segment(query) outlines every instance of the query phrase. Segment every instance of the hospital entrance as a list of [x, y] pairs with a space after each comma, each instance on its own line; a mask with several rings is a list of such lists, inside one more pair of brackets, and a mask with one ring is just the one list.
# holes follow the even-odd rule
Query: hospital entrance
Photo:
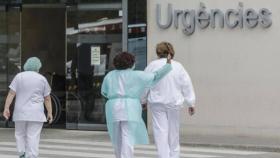
[[[15, 75], [22, 70], [22, 66], [28, 57], [35, 56], [40, 58], [42, 62], [42, 67], [40, 73], [47, 78], [52, 89], [51, 97], [53, 106], [54, 124], [50, 126], [46, 124], [46, 127], [55, 128], [77, 129], [86, 130], [106, 130], [105, 105], [106, 100], [100, 95], [100, 90], [103, 79], [106, 74], [113, 69], [112, 60], [116, 54], [123, 51], [127, 51], [135, 54], [136, 58], [136, 69], [143, 70], [147, 63], [146, 1], [129, 0], [95, 0], [90, 3], [81, 1], [78, 3], [36, 3], [35, 1], [32, 3], [18, 3], [4, 4], [0, 6], [0, 20], [5, 22], [0, 25], [0, 115], [2, 115], [3, 108], [9, 84]], [[0, 127], [14, 127], [13, 122], [1, 119], [0, 123]], [[144, 113], [144, 118], [146, 118], [146, 113]]]

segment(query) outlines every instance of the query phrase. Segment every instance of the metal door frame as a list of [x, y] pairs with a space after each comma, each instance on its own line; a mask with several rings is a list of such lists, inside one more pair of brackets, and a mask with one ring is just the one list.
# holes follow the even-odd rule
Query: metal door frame
[[[87, 3], [75, 4], [66, 6], [66, 16], [65, 21], [67, 24], [67, 12], [70, 11], [74, 10], [81, 11], [90, 11], [109, 10], [122, 10], [122, 20], [123, 18], [122, 25], [122, 51], [127, 51], [128, 45], [128, 19], [128, 0], [122, 0], [122, 2], [100, 3], [96, 4], [92, 3]], [[67, 127], [67, 121], [66, 124], [66, 129], [88, 130], [107, 130], [107, 126], [106, 124], [102, 124], [78, 123], [77, 125], [73, 125], [76, 123], [68, 124], [71, 125]], [[66, 46], [66, 57], [65, 62], [67, 62], [67, 34], [65, 38]], [[67, 30], [67, 25], [66, 28]]]

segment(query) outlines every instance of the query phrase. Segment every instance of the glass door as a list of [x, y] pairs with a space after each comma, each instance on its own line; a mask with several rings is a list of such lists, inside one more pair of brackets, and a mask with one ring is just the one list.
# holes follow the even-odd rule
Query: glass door
[[67, 102], [66, 106], [67, 112], [67, 117], [66, 125], [68, 129], [81, 129], [102, 130], [106, 130], [105, 109], [105, 100], [101, 95], [100, 90], [103, 79], [107, 72], [113, 69], [112, 60], [115, 55], [123, 50], [124, 41], [123, 38], [125, 38], [123, 28], [128, 25], [123, 21], [126, 21], [124, 17], [123, 3], [121, 0], [115, 1], [101, 1], [93, 3], [81, 3], [77, 5], [67, 6], [67, 25], [66, 34], [67, 42], [66, 69], [67, 97]]
[[65, 51], [66, 47], [65, 36], [65, 8], [64, 4], [23, 4], [22, 9], [22, 34], [22, 52], [21, 59], [24, 63], [29, 57], [35, 56], [41, 59], [42, 67], [39, 72], [47, 78], [52, 90], [51, 96], [53, 109], [54, 121], [52, 127], [57, 127], [64, 128], [65, 126], [66, 105], [65, 78]]
[[[79, 3], [67, 3], [57, 0], [48, 3], [41, 1], [30, 0], [28, 3], [15, 3], [21, 1], [14, 1], [6, 5], [0, 5], [0, 111], [1, 116], [9, 85], [14, 76], [21, 71], [22, 63], [28, 58], [35, 55], [41, 59], [43, 66], [40, 71], [48, 80], [52, 88], [52, 98], [55, 120], [55, 127], [64, 127], [66, 122], [67, 129], [106, 130], [105, 109], [105, 101], [100, 92], [101, 85], [104, 77], [107, 73], [113, 69], [112, 60], [116, 54], [122, 51], [128, 51], [135, 54], [137, 62], [136, 69], [143, 70], [146, 64], [146, 0], [141, 1], [135, 0], [79, 0]], [[12, 126], [11, 122], [6, 122], [0, 119], [0, 127]]]
[[[0, 6], [0, 22], [1, 20], [0, 27], [0, 116], [2, 116], [5, 100], [8, 91], [8, 87], [14, 76], [20, 71], [21, 67], [20, 59], [21, 43], [21, 34], [20, 36], [21, 28], [21, 4], [14, 4], [4, 5]], [[11, 126], [13, 122], [9, 121], [7, 122], [2, 119], [0, 122], [0, 127], [4, 127]]]
[[[132, 53], [134, 54], [136, 59], [135, 68], [137, 70], [144, 70], [147, 64], [147, 0], [140, 0], [142, 1], [136, 0], [129, 0], [128, 3], [128, 17], [127, 15], [128, 23], [128, 33], [127, 31], [128, 37], [127, 36], [128, 42], [127, 41], [128, 48], [128, 52]], [[142, 115], [143, 119], [147, 125], [147, 109], [142, 111]]]

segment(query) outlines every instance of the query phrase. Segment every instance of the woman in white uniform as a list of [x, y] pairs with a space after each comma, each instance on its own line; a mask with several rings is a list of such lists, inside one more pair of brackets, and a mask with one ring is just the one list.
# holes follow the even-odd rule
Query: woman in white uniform
[[[20, 158], [37, 158], [39, 153], [39, 147], [40, 135], [43, 125], [47, 120], [51, 123], [53, 119], [52, 112], [52, 108], [50, 94], [51, 90], [46, 78], [38, 73], [41, 66], [40, 60], [36, 57], [30, 57], [24, 65], [24, 72], [18, 73], [14, 78], [12, 82], [9, 86], [10, 90], [6, 99], [4, 113], [3, 112], [4, 117], [8, 120], [10, 116], [10, 106], [15, 96], [16, 96], [15, 105], [13, 113], [13, 120], [15, 123], [15, 134], [17, 149], [20, 155]], [[46, 118], [44, 111], [44, 103], [48, 113]]]
[[[191, 80], [188, 74], [184, 68], [178, 61], [172, 60], [171, 64], [173, 68], [171, 72], [167, 75], [153, 87], [147, 90], [142, 99], [142, 104], [148, 103], [152, 114], [152, 119], [154, 138], [158, 153], [158, 158], [179, 158], [180, 152], [179, 134], [180, 120], [180, 113], [182, 106], [185, 100], [188, 107], [188, 111], [190, 115], [194, 115], [194, 110], [195, 96]], [[162, 42], [157, 45], [156, 51], [158, 58], [149, 64], [145, 70], [145, 72], [154, 72], [164, 65], [168, 54], [171, 54], [173, 60], [173, 58], [175, 53], [173, 47], [170, 43], [166, 42]]]
[[134, 56], [132, 54], [124, 52], [117, 55], [114, 59], [114, 65], [116, 69], [108, 73], [105, 78], [103, 82], [101, 91], [103, 96], [105, 96], [108, 100], [106, 104], [106, 118], [108, 130], [114, 147], [115, 151], [116, 158], [133, 158], [133, 152], [135, 144], [148, 144], [148, 136], [145, 124], [142, 118], [142, 109], [140, 101], [142, 95], [146, 87], [150, 87], [156, 83], [172, 70], [170, 63], [171, 58], [165, 62], [161, 68], [153, 73], [146, 73], [142, 71], [134, 71], [133, 66], [135, 62]]

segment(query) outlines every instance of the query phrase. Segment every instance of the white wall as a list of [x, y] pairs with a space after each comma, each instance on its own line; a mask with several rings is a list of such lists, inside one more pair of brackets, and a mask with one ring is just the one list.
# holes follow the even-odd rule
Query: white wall
[[[171, 0], [148, 0], [148, 55], [149, 61], [156, 58], [155, 49], [155, 45], [161, 41], [169, 41], [174, 45], [176, 53], [175, 59], [181, 62], [188, 71], [193, 81], [197, 97], [197, 113], [193, 118], [182, 116], [183, 134], [185, 135], [197, 133], [198, 134], [214, 134], [264, 136], [280, 138], [280, 65], [280, 0]], [[217, 8], [223, 10], [224, 12], [228, 9], [237, 9], [239, 2], [244, 2], [244, 9], [253, 8], [257, 11], [262, 8], [268, 8], [272, 13], [273, 24], [270, 28], [266, 29], [259, 27], [252, 29], [245, 28], [243, 29], [237, 28], [233, 29], [209, 28], [202, 30], [196, 27], [196, 32], [191, 36], [187, 36], [183, 34], [181, 25], [177, 31], [173, 25], [167, 30], [160, 29], [156, 24], [156, 3], [162, 4], [162, 10], [165, 11], [168, 3], [173, 4], [173, 8], [180, 9], [199, 9], [199, 2], [204, 2], [208, 10]], [[164, 12], [162, 19], [165, 19]]]

